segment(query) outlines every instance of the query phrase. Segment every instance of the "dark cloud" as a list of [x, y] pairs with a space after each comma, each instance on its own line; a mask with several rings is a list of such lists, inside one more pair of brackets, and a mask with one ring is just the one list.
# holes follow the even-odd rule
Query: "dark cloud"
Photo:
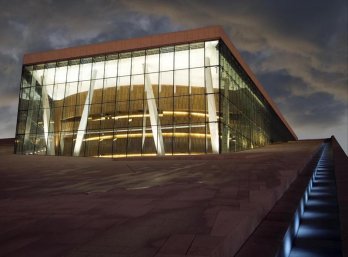
[[255, 0], [245, 1], [175, 0], [169, 1], [143, 0], [86, 0], [74, 1], [62, 0], [58, 1], [48, 0], [24, 1], [12, 0], [1, 3], [0, 16], [0, 137], [13, 136], [16, 120], [19, 80], [22, 56], [26, 52], [32, 52], [119, 39], [135, 37], [217, 24], [222, 25], [234, 43], [296, 131], [300, 136], [326, 135], [336, 131], [343, 141], [347, 143], [347, 135], [348, 69], [348, 41], [347, 2], [343, 0], [319, 1], [315, 0], [301, 1]]
[[319, 126], [323, 128], [330, 127], [334, 124], [341, 124], [344, 122], [345, 114], [345, 104], [341, 102], [335, 101], [332, 95], [326, 93], [318, 92], [308, 95], [310, 96], [294, 96], [290, 97], [286, 106], [287, 111], [294, 124], [301, 125], [310, 121], [311, 125], [315, 126]]
[[17, 111], [18, 101], [14, 101], [9, 103], [5, 106], [1, 106], [0, 109], [0, 116], [1, 120], [0, 125], [0, 138], [8, 138], [12, 137], [12, 139], [15, 135], [15, 132], [17, 116]]
[[0, 53], [0, 79], [1, 77], [0, 83], [1, 87], [0, 88], [0, 108], [8, 105], [12, 101], [17, 101], [18, 95], [20, 84], [20, 80], [21, 66], [20, 62], [15, 60], [9, 56]]
[[[329, 128], [335, 125], [345, 124], [346, 112], [347, 108], [346, 103], [336, 100], [332, 94], [321, 92], [315, 92], [311, 91], [308, 85], [301, 79], [290, 75], [284, 70], [277, 72], [272, 72], [259, 75], [258, 78], [265, 87], [267, 91], [287, 118], [292, 125], [296, 128], [305, 126], [306, 127], [310, 126], [319, 127], [322, 129]], [[303, 92], [307, 92], [304, 95]]]
[[284, 105], [284, 100], [286, 100], [290, 97], [296, 94], [297, 90], [302, 92], [308, 90], [308, 85], [300, 78], [291, 76], [286, 70], [279, 70], [281, 71], [263, 73], [258, 75], [258, 78], [272, 98], [272, 99], [278, 103], [279, 107], [283, 107], [280, 105]]

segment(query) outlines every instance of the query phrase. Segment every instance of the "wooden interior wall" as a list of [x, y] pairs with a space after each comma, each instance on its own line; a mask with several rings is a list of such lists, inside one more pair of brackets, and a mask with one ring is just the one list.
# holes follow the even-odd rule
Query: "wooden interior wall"
[[[95, 90], [91, 104], [87, 126], [86, 140], [82, 145], [81, 155], [91, 156], [117, 154], [121, 155], [126, 152], [129, 154], [152, 153], [156, 152], [153, 138], [148, 135], [145, 139], [144, 147], [142, 147], [142, 137], [128, 137], [114, 139], [115, 134], [142, 134], [144, 106], [148, 104], [144, 92], [144, 85], [133, 85], [132, 87], [128, 86], [115, 87]], [[206, 137], [189, 137], [189, 133], [209, 134], [207, 115], [205, 88], [192, 86], [191, 90], [186, 86], [177, 85], [174, 93], [173, 85], [162, 85], [160, 89], [157, 84], [153, 86], [160, 118], [166, 153], [187, 153], [188, 151], [200, 153], [204, 153], [210, 144]], [[61, 155], [70, 155], [74, 144], [73, 139], [76, 134], [85, 103], [87, 91], [68, 96], [64, 100], [54, 101], [52, 105], [54, 121], [55, 139], [56, 143], [60, 142], [59, 137], [64, 137], [64, 150]], [[198, 124], [204, 127], [172, 128], [174, 124], [178, 126], [182, 125]], [[146, 132], [151, 134], [150, 118], [146, 117]], [[94, 138], [99, 136], [100, 140], [95, 139], [89, 141], [88, 138]], [[187, 113], [198, 113], [198, 115], [184, 115]], [[220, 98], [216, 95], [217, 104]], [[187, 133], [186, 137], [179, 133]], [[174, 136], [175, 132], [181, 136]], [[103, 136], [109, 136], [105, 140]], [[56, 144], [59, 152], [59, 144]], [[182, 112], [177, 114], [174, 112]]]

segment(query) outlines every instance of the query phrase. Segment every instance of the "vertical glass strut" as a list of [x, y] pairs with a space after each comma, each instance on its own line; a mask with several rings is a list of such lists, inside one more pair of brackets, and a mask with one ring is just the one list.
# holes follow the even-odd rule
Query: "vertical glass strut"
[[292, 140], [292, 136], [224, 43], [220, 40], [203, 41], [118, 53], [107, 54], [98, 56], [24, 66], [22, 73], [16, 137], [16, 153], [27, 154], [106, 157], [118, 158], [120, 157], [201, 154], [239, 151], [262, 146], [271, 142]]

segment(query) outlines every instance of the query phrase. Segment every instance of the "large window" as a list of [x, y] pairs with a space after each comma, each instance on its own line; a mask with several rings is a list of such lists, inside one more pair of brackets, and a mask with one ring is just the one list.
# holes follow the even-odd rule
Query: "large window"
[[115, 157], [217, 153], [243, 150], [265, 145], [273, 141], [291, 140], [292, 136], [245, 72], [222, 41], [197, 42], [130, 52], [117, 53], [73, 60], [47, 63], [23, 67], [16, 137], [17, 141], [16, 152], [24, 154], [63, 155], [105, 157]]
[[23, 68], [17, 136], [17, 152], [27, 154], [65, 155], [112, 157], [189, 154], [218, 153], [220, 148], [219, 129], [219, 78], [218, 41], [209, 41], [182, 45], [170, 46], [133, 52], [117, 53], [110, 55], [29, 66]]

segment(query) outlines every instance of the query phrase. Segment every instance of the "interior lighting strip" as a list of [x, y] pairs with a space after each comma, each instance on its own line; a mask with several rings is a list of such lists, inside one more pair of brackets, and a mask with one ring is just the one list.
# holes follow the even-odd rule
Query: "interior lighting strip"
[[[144, 135], [141, 133], [132, 133], [128, 134], [107, 135], [91, 137], [84, 139], [84, 141], [95, 141], [99, 140], [100, 141], [104, 140], [113, 139], [114, 141], [118, 139], [133, 138], [140, 138]], [[165, 137], [190, 137], [188, 136], [195, 138], [210, 138], [210, 134], [200, 133], [195, 133], [177, 132], [164, 132], [161, 134]], [[145, 133], [145, 137], [153, 137], [152, 133]]]

